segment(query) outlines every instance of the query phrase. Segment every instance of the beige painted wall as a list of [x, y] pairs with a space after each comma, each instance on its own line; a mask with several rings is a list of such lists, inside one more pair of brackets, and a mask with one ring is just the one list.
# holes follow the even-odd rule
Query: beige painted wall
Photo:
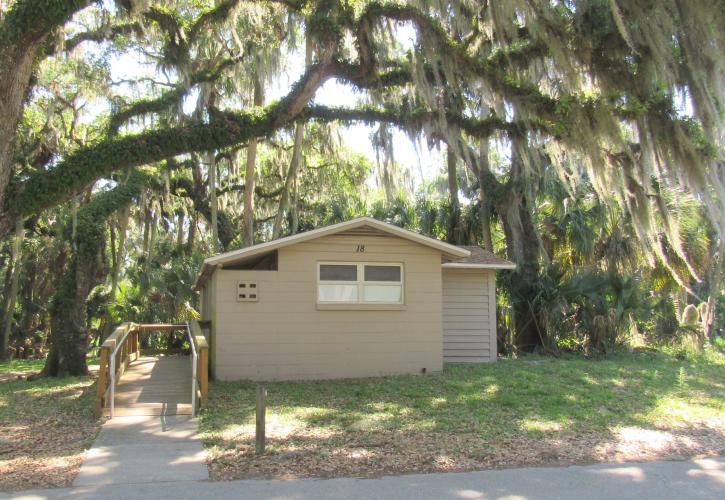
[[[212, 311], [215, 376], [223, 380], [250, 379], [259, 380], [313, 379], [359, 377], [406, 373], [436, 372], [442, 370], [441, 252], [394, 236], [333, 235], [279, 249], [278, 271], [217, 270], [208, 286], [215, 288]], [[317, 263], [322, 261], [361, 262], [403, 262], [405, 306], [396, 310], [342, 310], [320, 310], [316, 304]], [[258, 284], [259, 302], [236, 302], [237, 280], [256, 280]], [[365, 245], [365, 253], [356, 253], [356, 246]]]
[[495, 271], [483, 269], [456, 269], [444, 268], [442, 273], [443, 295], [443, 362], [487, 362], [496, 360]]

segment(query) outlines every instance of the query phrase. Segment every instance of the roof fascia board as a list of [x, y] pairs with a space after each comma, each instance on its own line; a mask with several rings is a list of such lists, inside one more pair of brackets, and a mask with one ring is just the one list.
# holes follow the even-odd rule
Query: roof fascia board
[[443, 263], [441, 266], [444, 268], [472, 269], [494, 269], [509, 270], [516, 269], [517, 265], [513, 263], [495, 264], [490, 264], [448, 263]]
[[221, 264], [241, 258], [247, 258], [280, 248], [343, 231], [349, 229], [361, 226], [370, 225], [390, 234], [396, 235], [402, 238], [417, 242], [423, 245], [435, 248], [446, 254], [458, 257], [470, 257], [470, 251], [442, 242], [433, 239], [368, 217], [360, 217], [336, 224], [260, 244], [244, 249], [236, 250], [205, 259], [205, 264]]

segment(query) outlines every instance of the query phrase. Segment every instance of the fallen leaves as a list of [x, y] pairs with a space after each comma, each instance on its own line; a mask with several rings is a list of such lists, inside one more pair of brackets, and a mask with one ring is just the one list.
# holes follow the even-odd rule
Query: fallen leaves
[[310, 440], [309, 436], [288, 434], [282, 440], [269, 435], [267, 454], [259, 456], [254, 453], [253, 434], [239, 436], [241, 441], [231, 449], [212, 448], [209, 463], [211, 478], [218, 480], [257, 478], [264, 479], [283, 479], [307, 477], [321, 478], [342, 476], [367, 477], [401, 473], [466, 471], [496, 468], [610, 462], [661, 460], [703, 455], [717, 455], [725, 453], [725, 427], [689, 427], [663, 430], [628, 429], [612, 432], [564, 435], [553, 438], [534, 438], [522, 435], [495, 442], [482, 441], [476, 434], [453, 435], [445, 433], [377, 432], [373, 434], [346, 433], [330, 438]]
[[91, 404], [93, 378], [88, 377], [83, 378], [24, 380], [6, 382], [0, 385], [0, 491], [12, 491], [24, 489], [68, 486], [77, 473], [82, 461], [83, 451], [92, 441], [99, 429], [99, 422], [92, 418]]

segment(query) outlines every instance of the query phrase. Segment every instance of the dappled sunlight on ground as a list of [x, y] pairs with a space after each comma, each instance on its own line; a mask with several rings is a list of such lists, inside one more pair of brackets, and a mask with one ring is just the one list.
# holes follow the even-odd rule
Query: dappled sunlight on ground
[[613, 439], [596, 447], [596, 454], [613, 461], [654, 460], [663, 457], [680, 458], [704, 454], [719, 454], [725, 452], [725, 427], [686, 427], [667, 429], [646, 429], [638, 427], [625, 427], [614, 429], [612, 433]]
[[0, 383], [0, 491], [69, 485], [80, 467], [84, 448], [88, 446], [97, 432], [99, 424], [92, 416], [91, 406], [93, 379], [88, 377], [61, 379], [40, 379], [36, 381], [17, 380]]
[[564, 427], [563, 427], [562, 423], [553, 421], [544, 421], [538, 420], [526, 419], [521, 422], [521, 428], [527, 431], [550, 432], [558, 432], [562, 431]]
[[295, 477], [368, 476], [409, 472], [458, 471], [519, 466], [661, 459], [725, 453], [725, 402], [715, 395], [724, 365], [687, 365], [664, 358], [634, 356], [612, 361], [559, 360], [543, 359], [540, 363], [508, 361], [486, 366], [453, 366], [441, 375], [336, 381], [274, 383], [268, 385], [267, 453], [259, 457], [254, 450], [254, 385], [220, 383], [212, 385], [211, 408], [202, 417], [202, 436], [210, 450], [210, 474], [216, 479]]

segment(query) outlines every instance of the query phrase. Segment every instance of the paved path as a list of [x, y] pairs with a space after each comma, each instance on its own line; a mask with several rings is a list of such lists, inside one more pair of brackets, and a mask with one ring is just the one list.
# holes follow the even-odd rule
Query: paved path
[[627, 464], [517, 469], [459, 473], [394, 476], [375, 479], [349, 479], [270, 481], [239, 481], [219, 482], [180, 480], [173, 482], [130, 485], [92, 486], [20, 493], [15, 498], [102, 498], [106, 500], [136, 498], [171, 499], [228, 498], [291, 500], [304, 499], [398, 499], [402, 500], [451, 499], [547, 499], [570, 500], [637, 499], [675, 500], [688, 499], [725, 499], [725, 458], [717, 458], [674, 462], [632, 463]]
[[117, 417], [106, 422], [93, 445], [88, 451], [79, 473], [73, 483], [73, 487], [88, 487], [92, 490], [100, 491], [99, 487], [109, 485], [122, 485], [146, 483], [159, 483], [173, 481], [206, 480], [208, 476], [204, 451], [197, 435], [198, 424], [196, 419], [192, 419], [188, 416], [132, 416], [130, 417]]

